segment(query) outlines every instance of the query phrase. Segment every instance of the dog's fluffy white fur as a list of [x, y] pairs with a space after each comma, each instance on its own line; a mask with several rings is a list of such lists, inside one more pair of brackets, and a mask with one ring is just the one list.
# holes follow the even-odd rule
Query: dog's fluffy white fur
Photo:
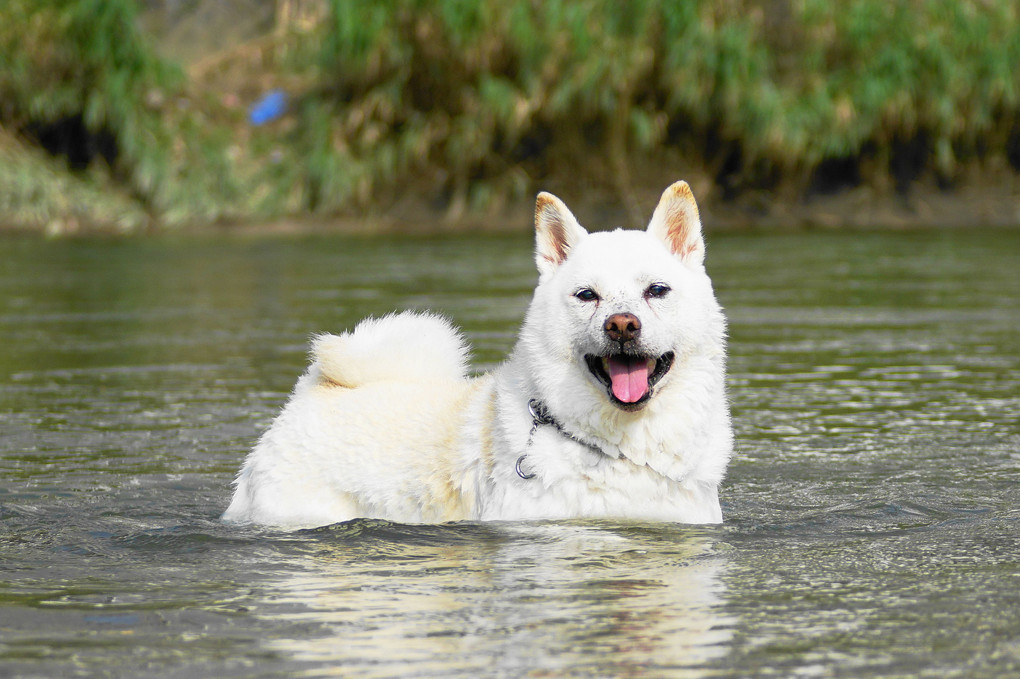
[[[536, 204], [536, 262], [541, 275], [517, 344], [508, 360], [493, 372], [473, 379], [467, 376], [468, 346], [444, 318], [425, 313], [403, 313], [363, 321], [351, 333], [315, 337], [310, 368], [298, 381], [289, 402], [244, 461], [224, 520], [293, 528], [325, 525], [364, 516], [404, 522], [602, 517], [709, 523], [722, 521], [717, 491], [732, 451], [732, 436], [724, 385], [724, 318], [703, 265], [704, 247], [697, 207], [687, 183], [678, 182], [665, 191], [646, 231], [586, 232], [559, 199], [542, 192]], [[533, 399], [541, 403], [553, 421], [537, 423], [528, 406]]]

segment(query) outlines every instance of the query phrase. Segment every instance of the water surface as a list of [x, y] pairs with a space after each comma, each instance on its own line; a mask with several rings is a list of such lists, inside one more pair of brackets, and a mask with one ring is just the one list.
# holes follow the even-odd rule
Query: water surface
[[468, 331], [479, 370], [494, 366], [511, 346], [536, 277], [528, 237], [425, 239], [264, 238], [43, 241], [5, 237], [0, 245], [0, 676], [38, 677], [613, 676], [684, 677], [1000, 677], [1020, 674], [1020, 232], [929, 231], [909, 233], [710, 234], [708, 265], [730, 319], [730, 389], [739, 449], [722, 492], [726, 522], [713, 527], [611, 522], [475, 523], [417, 527], [365, 520], [298, 534], [225, 526], [218, 522], [240, 459], [284, 402], [303, 365], [310, 334], [345, 329], [365, 315], [425, 306], [443, 311]]

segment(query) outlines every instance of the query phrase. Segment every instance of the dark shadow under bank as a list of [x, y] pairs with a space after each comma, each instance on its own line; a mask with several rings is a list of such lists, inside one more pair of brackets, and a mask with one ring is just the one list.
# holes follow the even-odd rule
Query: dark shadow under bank
[[[938, 190], [916, 190], [908, 195], [876, 196], [869, 189], [859, 189], [801, 200], [784, 202], [772, 196], [760, 195], [725, 203], [700, 199], [703, 225], [707, 230], [868, 229], [972, 228], [977, 227], [1020, 228], [1020, 182], [1020, 178], [1009, 185], [991, 185], [949, 193]], [[531, 199], [497, 212], [469, 213], [453, 220], [442, 210], [412, 200], [410, 206], [358, 216], [295, 216], [263, 222], [227, 223], [188, 229], [196, 233], [300, 234], [305, 233], [387, 234], [498, 233], [528, 232], [532, 229], [534, 209]], [[647, 222], [634, 223], [623, 202], [597, 191], [587, 195], [583, 188], [558, 192], [586, 228], [597, 231], [616, 227], [643, 228]], [[653, 187], [635, 198], [649, 220], [662, 187]]]
[[[801, 198], [783, 199], [767, 192], [749, 193], [725, 202], [710, 185], [692, 182], [700, 207], [705, 230], [902, 229], [952, 228], [959, 229], [983, 227], [1020, 228], [1020, 176], [1002, 180], [950, 190], [916, 185], [907, 193], [887, 193], [861, 187]], [[396, 205], [360, 214], [333, 215], [298, 214], [274, 219], [240, 221], [167, 228], [155, 224], [132, 233], [141, 234], [174, 233], [192, 235], [268, 235], [341, 234], [356, 235], [401, 234], [432, 235], [470, 233], [522, 233], [530, 231], [533, 221], [533, 203], [529, 197], [497, 211], [469, 212], [453, 219], [447, 211], [416, 196], [408, 196]], [[566, 201], [584, 226], [592, 230], [643, 227], [618, 197], [600, 187], [587, 188], [554, 182], [549, 188]], [[50, 237], [124, 235], [124, 231], [106, 224], [92, 224], [72, 219], [41, 225], [17, 224], [0, 217], [0, 232], [36, 233]], [[677, 177], [664, 175], [660, 186], [648, 186], [636, 191], [629, 203], [640, 207], [648, 220], [661, 190]]]

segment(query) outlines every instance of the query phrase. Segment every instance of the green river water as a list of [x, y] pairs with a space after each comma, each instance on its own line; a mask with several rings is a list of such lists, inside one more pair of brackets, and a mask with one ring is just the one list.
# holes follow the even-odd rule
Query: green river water
[[1020, 231], [934, 231], [709, 234], [707, 264], [730, 321], [730, 390], [738, 447], [721, 495], [726, 522], [713, 527], [613, 522], [485, 523], [414, 526], [364, 520], [295, 534], [220, 524], [239, 462], [282, 404], [303, 367], [310, 334], [346, 329], [363, 316], [411, 307], [441, 310], [467, 331], [479, 371], [495, 366], [511, 347], [535, 278], [529, 236], [402, 239], [295, 237], [43, 241], [11, 237], [0, 239], [0, 677], [1020, 677]]

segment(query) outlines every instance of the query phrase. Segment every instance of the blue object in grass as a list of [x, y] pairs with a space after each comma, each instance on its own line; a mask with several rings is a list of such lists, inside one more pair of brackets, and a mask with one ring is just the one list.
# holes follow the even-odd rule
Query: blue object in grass
[[258, 126], [272, 121], [280, 117], [286, 112], [287, 106], [287, 94], [281, 90], [272, 90], [263, 97], [250, 108], [249, 119], [252, 124]]

